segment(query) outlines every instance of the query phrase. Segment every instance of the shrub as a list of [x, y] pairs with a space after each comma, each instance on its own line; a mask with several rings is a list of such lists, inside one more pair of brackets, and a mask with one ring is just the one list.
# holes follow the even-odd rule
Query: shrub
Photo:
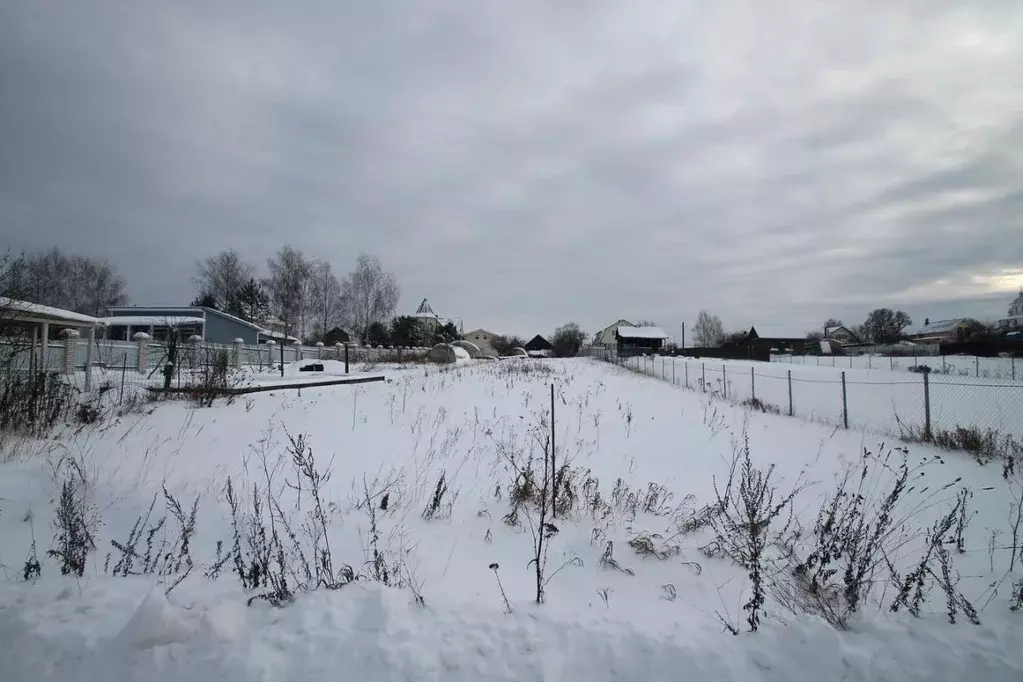
[[20, 432], [35, 436], [45, 435], [57, 424], [66, 422], [77, 406], [78, 390], [66, 382], [59, 375], [48, 373], [29, 374], [7, 370], [0, 379], [0, 431]]
[[80, 486], [70, 479], [65, 479], [62, 485], [55, 516], [54, 524], [56, 532], [55, 539], [56, 548], [48, 551], [47, 555], [59, 559], [61, 574], [83, 577], [88, 556], [95, 546], [88, 524], [88, 502], [79, 490]]

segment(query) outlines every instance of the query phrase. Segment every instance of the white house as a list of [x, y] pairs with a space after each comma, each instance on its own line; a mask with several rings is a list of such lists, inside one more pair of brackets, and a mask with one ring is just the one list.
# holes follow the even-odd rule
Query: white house
[[617, 348], [618, 342], [616, 335], [616, 330], [620, 327], [635, 327], [632, 323], [624, 319], [619, 319], [599, 332], [594, 336], [593, 345], [603, 347], [609, 349]]

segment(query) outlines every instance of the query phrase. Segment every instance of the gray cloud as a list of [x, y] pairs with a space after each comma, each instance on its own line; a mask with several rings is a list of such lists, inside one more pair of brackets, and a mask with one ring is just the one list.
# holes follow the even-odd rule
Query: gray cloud
[[406, 311], [428, 295], [438, 311], [474, 325], [521, 333], [546, 331], [571, 318], [591, 330], [623, 315], [657, 319], [670, 331], [704, 307], [717, 311], [731, 328], [762, 320], [811, 327], [832, 314], [857, 321], [874, 305], [897, 305], [933, 317], [969, 310], [978, 316], [998, 316], [1008, 299], [993, 295], [1023, 279], [1023, 194], [1018, 185], [1023, 158], [1022, 8], [1007, 2], [908, 1], [893, 9], [881, 3], [680, 3], [675, 1], [470, 3], [170, 3], [148, 6], [109, 1], [67, 5], [15, 0], [0, 9], [0, 233], [14, 248], [63, 247], [112, 259], [127, 276], [135, 302], [174, 303], [189, 299], [194, 259], [230, 246], [259, 263], [285, 241], [348, 270], [359, 250], [375, 253], [400, 278]]

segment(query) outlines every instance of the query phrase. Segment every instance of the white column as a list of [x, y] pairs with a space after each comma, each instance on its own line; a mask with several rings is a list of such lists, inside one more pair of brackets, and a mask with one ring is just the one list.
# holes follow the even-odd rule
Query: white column
[[43, 322], [41, 334], [42, 335], [41, 344], [40, 371], [44, 373], [48, 370], [49, 342], [49, 322]]
[[80, 335], [78, 331], [74, 329], [66, 329], [61, 332], [64, 339], [64, 349], [62, 367], [63, 373], [68, 374], [73, 374], [75, 370], [75, 363], [78, 339]]
[[92, 364], [92, 351], [95, 340], [95, 327], [89, 327], [87, 336], [88, 342], [85, 357], [85, 384], [84, 382], [85, 391], [91, 390]]
[[149, 343], [150, 337], [146, 332], [137, 332], [132, 339], [137, 342], [138, 346], [137, 353], [137, 369], [140, 374], [148, 374]]

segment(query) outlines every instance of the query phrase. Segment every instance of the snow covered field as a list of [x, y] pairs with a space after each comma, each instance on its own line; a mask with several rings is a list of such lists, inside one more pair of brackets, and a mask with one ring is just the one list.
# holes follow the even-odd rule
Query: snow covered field
[[[949, 624], [944, 593], [934, 587], [918, 618], [888, 611], [896, 587], [885, 572], [844, 632], [768, 593], [759, 632], [748, 633], [749, 572], [708, 549], [715, 539], [709, 528], [683, 531], [728, 479], [730, 462], [746, 436], [753, 464], [770, 473], [780, 494], [799, 486], [790, 510], [806, 532], [789, 545], [803, 552], [824, 498], [846, 468], [860, 466], [864, 448], [877, 456], [890, 451], [876, 436], [738, 408], [603, 362], [582, 360], [473, 363], [442, 372], [416, 368], [386, 371], [388, 382], [262, 394], [204, 409], [168, 402], [108, 424], [38, 442], [5, 443], [0, 470], [0, 559], [8, 580], [0, 584], [0, 680], [167, 680], [428, 679], [587, 680], [1023, 680], [1023, 620], [1008, 609], [1012, 581], [1007, 514], [1019, 481], [1005, 481], [998, 465], [980, 466], [967, 456], [912, 445], [905, 458], [914, 478], [894, 514], [903, 528], [890, 560], [904, 575], [925, 546], [926, 531], [953, 504], [962, 485], [973, 491], [963, 553], [953, 553], [959, 591], [978, 608], [981, 625]], [[205, 576], [234, 542], [226, 486], [229, 476], [243, 518], [253, 515], [252, 498], [276, 500], [301, 541], [317, 518], [309, 487], [299, 482], [293, 438], [302, 437], [329, 478], [322, 482], [322, 507], [333, 568], [348, 564], [360, 579], [340, 589], [298, 593], [294, 602], [277, 609], [243, 590], [230, 560], [215, 581]], [[534, 509], [524, 504], [514, 525], [507, 522], [518, 471], [541, 449], [549, 421], [550, 385], [555, 384], [556, 461], [570, 465], [576, 502], [555, 519], [546, 560], [546, 603], [535, 605]], [[188, 511], [197, 502], [192, 571], [165, 597], [184, 569], [160, 575], [111, 576], [136, 520], [154, 504], [147, 528], [167, 516], [153, 543], [179, 523], [167, 513], [163, 487]], [[54, 509], [66, 479], [85, 497], [95, 546], [80, 580], [60, 576], [59, 558], [45, 556], [54, 536]], [[895, 479], [891, 468], [870, 466], [875, 498]], [[34, 543], [42, 575], [29, 583], [19, 579]], [[662, 556], [641, 555], [628, 543], [645, 537]], [[737, 638], [723, 631], [722, 619], [742, 632]], [[136, 574], [147, 540], [137, 544]]]
[[[902, 369], [889, 370], [886, 357], [883, 367], [850, 369], [846, 364], [851, 358], [821, 358], [822, 364], [765, 363], [752, 361], [661, 357], [635, 357], [625, 360], [628, 367], [675, 384], [722, 395], [737, 402], [755, 397], [776, 407], [783, 414], [789, 414], [790, 385], [793, 417], [844, 427], [842, 379], [844, 373], [846, 386], [845, 401], [850, 429], [898, 437], [908, 429], [922, 431], [927, 416], [923, 375]], [[1023, 384], [1006, 379], [978, 379], [954, 375], [930, 374], [929, 379], [931, 430], [973, 427], [1023, 439]]]

